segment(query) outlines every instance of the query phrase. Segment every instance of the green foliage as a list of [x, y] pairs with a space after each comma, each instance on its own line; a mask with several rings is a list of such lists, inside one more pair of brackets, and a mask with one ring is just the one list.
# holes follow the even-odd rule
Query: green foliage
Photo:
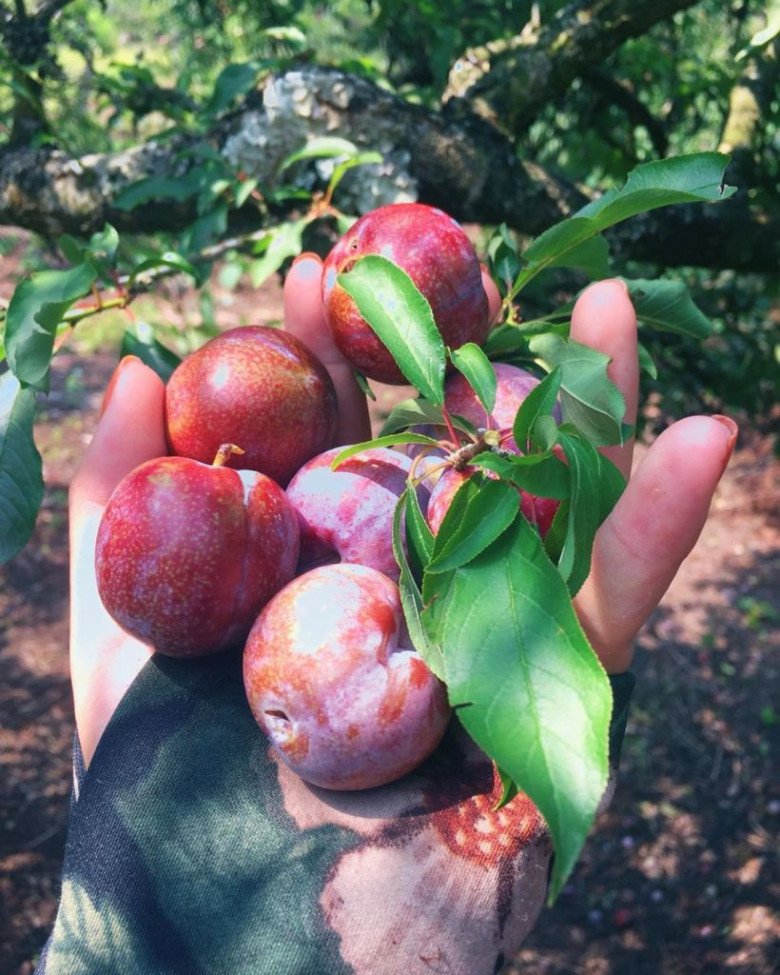
[[481, 348], [474, 343], [468, 343], [455, 350], [448, 350], [448, 355], [453, 365], [467, 380], [487, 413], [492, 412], [495, 403], [497, 384], [495, 374], [487, 356]]
[[338, 276], [338, 283], [354, 300], [360, 312], [392, 354], [405, 377], [433, 404], [441, 406], [444, 400], [445, 347], [441, 336], [435, 324], [430, 306], [406, 274], [389, 260], [377, 255], [370, 255], [360, 259], [351, 270]]
[[[396, 84], [413, 86], [429, 98], [438, 96], [444, 88], [453, 63], [468, 48], [513, 35], [529, 18], [533, 9], [530, 0], [505, 0], [495, 3], [490, 0], [454, 0], [446, 5], [430, 0], [375, 0], [373, 5], [377, 13], [375, 28], [388, 55], [388, 73]], [[547, 17], [563, 4], [554, 0], [546, 0], [537, 5], [542, 16]]]
[[23, 387], [11, 372], [0, 375], [0, 562], [8, 561], [25, 546], [33, 529], [44, 492], [41, 458], [33, 442], [33, 428], [35, 413], [35, 394], [33, 389]]
[[755, 426], [767, 433], [777, 433], [775, 412], [780, 364], [777, 309], [780, 305], [780, 281], [726, 271], [716, 275], [699, 271], [689, 271], [677, 284], [695, 293], [697, 307], [710, 324], [710, 333], [702, 342], [691, 329], [683, 335], [670, 332], [668, 323], [661, 328], [651, 327], [640, 315], [640, 337], [656, 367], [656, 375], [642, 375], [642, 394], [660, 410], [659, 422], [664, 423], [667, 416], [714, 411], [747, 411]]
[[[447, 685], [449, 698], [461, 723], [501, 771], [506, 801], [520, 789], [531, 797], [545, 817], [556, 851], [549, 894], [554, 899], [574, 866], [606, 786], [612, 701], [609, 682], [577, 619], [572, 600], [589, 574], [594, 536], [625, 488], [624, 478], [596, 447], [622, 443], [633, 432], [624, 425], [625, 402], [607, 375], [608, 357], [570, 340], [554, 312], [546, 330], [540, 320], [529, 337], [522, 323], [506, 321], [500, 348], [510, 358], [519, 355], [546, 376], [518, 411], [511, 431], [524, 453], [510, 453], [486, 433], [470, 431], [444, 462], [460, 471], [466, 462], [477, 470], [459, 486], [434, 539], [418, 510], [411, 481], [396, 510], [393, 546], [401, 569], [400, 590], [410, 634], [420, 653]], [[414, 443], [426, 449], [437, 445], [426, 433], [396, 432], [406, 426], [452, 424], [443, 397], [445, 351], [432, 325], [430, 307], [405, 273], [385, 259], [366, 256], [338, 278], [421, 395], [417, 403], [402, 403], [389, 418], [384, 437], [342, 450], [333, 465], [369, 447]], [[629, 176], [625, 187], [541, 236], [519, 257], [501, 229], [492, 253], [518, 270], [506, 293], [517, 296], [538, 275], [565, 262], [574, 250], [608, 226], [648, 208], [720, 196], [722, 160], [709, 154], [644, 166]], [[696, 335], [706, 334], [701, 314], [677, 289], [636, 282], [633, 288], [642, 294], [645, 323]], [[545, 542], [521, 512], [518, 488], [562, 501]], [[451, 356], [485, 406], [493, 403], [496, 388], [484, 377], [489, 361], [482, 350]], [[553, 416], [560, 399], [563, 423]]]
[[606, 675], [586, 640], [573, 611], [564, 582], [544, 552], [538, 534], [519, 516], [499, 538], [468, 564], [440, 577], [435, 599], [422, 614], [428, 636], [443, 648], [449, 697], [462, 724], [478, 744], [495, 760], [501, 770], [533, 799], [548, 823], [555, 847], [549, 898], [554, 900], [574, 866], [606, 785], [611, 695]]
[[728, 159], [716, 153], [703, 153], [693, 156], [686, 156], [644, 164], [631, 172], [623, 186], [607, 192], [566, 220], [562, 221], [539, 236], [521, 255], [525, 265], [510, 293], [514, 296], [542, 270], [549, 267], [593, 268], [598, 276], [605, 276], [608, 269], [606, 242], [599, 234], [632, 216], [676, 203], [715, 202], [732, 196], [736, 188], [724, 185], [724, 172]]
[[[531, 241], [520, 241], [505, 227], [499, 227], [486, 249], [504, 298], [503, 317], [483, 348], [445, 349], [427, 303], [401, 269], [381, 257], [365, 257], [339, 279], [421, 396], [393, 409], [380, 439], [342, 451], [335, 464], [370, 445], [414, 444], [425, 453], [437, 439], [409, 427], [447, 428], [478, 472], [460, 489], [435, 539], [426, 525], [412, 481], [397, 507], [393, 538], [407, 623], [414, 645], [443, 680], [463, 725], [501, 769], [506, 801], [520, 788], [536, 802], [548, 822], [556, 851], [550, 896], [555, 897], [576, 862], [606, 785], [611, 694], [608, 681], [576, 618], [571, 601], [589, 571], [594, 534], [622, 492], [623, 478], [596, 448], [626, 440], [623, 397], [607, 376], [607, 357], [569, 340], [570, 297], [586, 281], [614, 274], [606, 230], [635, 215], [677, 203], [715, 203], [733, 192], [723, 184], [725, 157], [716, 153], [723, 106], [751, 51], [747, 31], [734, 29], [732, 9], [708, 0], [622, 46], [603, 73], [595, 69], [576, 83], [565, 105], [549, 104], [532, 127], [522, 149], [537, 161], [605, 194]], [[545, 23], [563, 6], [554, 0], [436, 4], [428, 0], [342, 0], [324, 7], [305, 0], [224, 4], [216, 0], [140, 0], [136, 5], [74, 1], [53, 25], [52, 42], [40, 60], [26, 65], [4, 53], [8, 82], [0, 92], [0, 123], [10, 133], [20, 98], [47, 117], [37, 141], [56, 141], [71, 153], [120, 149], [149, 137], [177, 144], [176, 135], [200, 136], [197, 147], [175, 155], [176, 172], [129, 186], [116, 203], [119, 210], [192, 204], [195, 214], [188, 226], [145, 240], [106, 229], [89, 241], [61, 238], [56, 266], [22, 280], [7, 307], [1, 354], [9, 369], [0, 376], [0, 559], [13, 557], [31, 533], [42, 496], [41, 463], [33, 438], [36, 393], [45, 392], [58, 338], [105, 307], [121, 308], [165, 277], [182, 274], [199, 290], [203, 322], [197, 341], [216, 327], [207, 283], [216, 261], [223, 258], [222, 283], [235, 286], [245, 275], [254, 287], [286, 266], [318, 220], [341, 229], [353, 218], [335, 205], [342, 179], [353, 168], [382, 160], [339, 138], [312, 139], [282, 160], [272, 186], [234, 169], [204, 136], [271, 72], [303, 58], [335, 63], [374, 78], [415, 101], [436, 105], [453, 67], [467, 48], [513, 36], [534, 11]], [[713, 283], [694, 273], [660, 277], [658, 268], [629, 267], [627, 281], [642, 327], [645, 384], [668, 402], [694, 394], [711, 403], [720, 396], [762, 411], [773, 393], [766, 380], [778, 360], [768, 285], [730, 277]], [[496, 396], [490, 360], [523, 363], [544, 379], [514, 418], [513, 434], [524, 453], [511, 454], [444, 409], [443, 385], [448, 356], [489, 411]], [[178, 360], [160, 324], [152, 320], [127, 328], [121, 350], [138, 355], [166, 378]], [[544, 543], [520, 511], [518, 488], [562, 502]], [[316, 181], [306, 178], [316, 160], [331, 160], [329, 175]], [[767, 123], [758, 152], [777, 140], [777, 122]], [[260, 229], [231, 236], [245, 216]], [[606, 96], [610, 80], [623, 88], [624, 98]]]

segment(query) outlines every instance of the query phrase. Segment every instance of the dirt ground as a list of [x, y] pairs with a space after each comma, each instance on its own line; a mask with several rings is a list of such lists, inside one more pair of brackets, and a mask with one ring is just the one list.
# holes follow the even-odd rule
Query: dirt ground
[[[701, 540], [641, 637], [635, 669], [638, 679], [623, 755], [620, 784], [613, 805], [600, 820], [573, 877], [556, 905], [547, 911], [510, 969], [511, 975], [769, 975], [780, 970], [779, 882], [776, 857], [780, 795], [776, 751], [779, 715], [777, 691], [780, 607], [780, 562], [777, 464], [770, 441], [745, 427]], [[29, 975], [55, 916], [67, 818], [73, 714], [68, 675], [67, 642], [68, 609], [66, 496], [69, 480], [95, 425], [102, 394], [116, 357], [100, 352], [86, 357], [63, 353], [56, 361], [51, 395], [42, 404], [38, 435], [48, 491], [32, 542], [0, 575], [0, 974]], [[245, 319], [242, 309], [224, 308], [229, 325]]]

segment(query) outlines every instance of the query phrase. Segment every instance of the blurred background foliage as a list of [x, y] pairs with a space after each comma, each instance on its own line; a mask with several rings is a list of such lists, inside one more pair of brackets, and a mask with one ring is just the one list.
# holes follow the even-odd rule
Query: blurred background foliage
[[[564, 5], [553, 0], [531, 3], [521, 0], [452, 0], [447, 5], [427, 0], [276, 0], [269, 2], [214, 0], [73, 0], [69, 2], [21, 0], [0, 5], [0, 137], [13, 149], [25, 132], [30, 145], [54, 144], [76, 157], [95, 152], [115, 152], [153, 138], [161, 141], [183, 131], [203, 131], [215, 115], [249, 92], [265, 71], [298, 61], [329, 65], [364, 76], [404, 98], [435, 109], [441, 106], [454, 65], [484, 45], [497, 45], [550, 20]], [[750, 90], [760, 106], [748, 120], [749, 134], [735, 147], [727, 181], [737, 184], [761, 210], [777, 216], [780, 151], [777, 38], [780, 7], [743, 0], [700, 0], [623, 43], [605, 62], [593, 65], [573, 82], [565, 99], [551, 102], [516, 139], [516, 152], [581, 187], [600, 192], [620, 183], [635, 165], [661, 157], [722, 147], [738, 91]], [[760, 429], [773, 430], [778, 419], [775, 401], [778, 370], [778, 275], [700, 269], [693, 258], [689, 269], [627, 263], [616, 269], [628, 277], [680, 277], [713, 324], [713, 335], [704, 343], [660, 332], [646, 338], [658, 375], [645, 377], [651, 420], [704, 408], [746, 411]], [[142, 255], [220, 243], [228, 236], [227, 217], [204, 203], [197, 229], [153, 237], [122, 235], [119, 253]], [[257, 263], [270, 248], [271, 238], [258, 238], [252, 261], [240, 249], [220, 251], [218, 271], [221, 287], [242, 288], [260, 283]], [[551, 272], [525, 296], [531, 310], [552, 306], [585, 282]], [[202, 293], [203, 335], [215, 328], [210, 275], [194, 279]], [[278, 261], [265, 261], [264, 270], [283, 270], [299, 246], [324, 246], [323, 242], [296, 234]], [[57, 241], [41, 239], [39, 253], [28, 254], [27, 265], [58, 265]], [[287, 204], [299, 192], [301, 214], [311, 202], [312, 186], [295, 180], [304, 170], [292, 167]], [[218, 163], [213, 161], [214, 200], [235, 199], [237, 184], [225, 189]], [[34, 14], [47, 9], [48, 42], [36, 47]], [[25, 111], [37, 118], [26, 130], [19, 122]], [[185, 351], [191, 340], [181, 339], [177, 351]], [[19, 38], [20, 23], [30, 36]], [[483, 244], [492, 228], [482, 229]]]

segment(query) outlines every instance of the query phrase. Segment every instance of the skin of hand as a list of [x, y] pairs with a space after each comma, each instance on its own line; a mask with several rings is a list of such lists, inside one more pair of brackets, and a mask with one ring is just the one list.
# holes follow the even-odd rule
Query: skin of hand
[[[681, 562], [693, 547], [706, 520], [712, 496], [738, 437], [736, 424], [727, 417], [693, 416], [674, 423], [658, 437], [633, 475], [624, 494], [596, 537], [590, 576], [576, 598], [576, 608], [585, 631], [608, 672], [619, 673], [630, 667], [636, 635], [671, 583]], [[152, 653], [152, 649], [124, 633], [104, 610], [97, 589], [94, 568], [94, 548], [100, 518], [111, 493], [122, 477], [143, 461], [167, 454], [163, 421], [164, 386], [158, 375], [131, 355], [119, 364], [106, 392], [99, 424], [70, 487], [71, 674], [77, 727], [85, 762], [89, 764], [100, 737], [121, 699]], [[336, 350], [322, 316], [320, 283], [323, 264], [314, 254], [302, 254], [292, 266], [284, 285], [285, 329], [301, 338], [328, 368], [337, 390], [339, 413], [338, 444], [347, 444], [369, 439], [370, 429], [366, 400], [351, 369]], [[638, 396], [637, 319], [625, 285], [617, 279], [592, 284], [577, 300], [572, 317], [571, 338], [610, 355], [609, 375], [626, 397], [626, 423], [635, 422]], [[604, 451], [627, 477], [632, 469], [633, 441]], [[492, 313], [497, 315], [501, 298], [487, 275], [484, 281]]]

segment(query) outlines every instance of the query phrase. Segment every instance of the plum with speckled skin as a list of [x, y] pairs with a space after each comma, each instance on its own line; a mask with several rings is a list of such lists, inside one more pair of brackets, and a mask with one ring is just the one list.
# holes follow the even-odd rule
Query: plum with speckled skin
[[256, 471], [236, 471], [224, 466], [210, 466], [187, 458], [169, 457], [148, 461], [130, 472], [114, 490], [101, 521], [96, 546], [96, 571], [99, 591], [106, 610], [124, 630], [168, 656], [193, 657], [211, 653], [242, 643], [258, 614], [269, 599], [293, 577], [299, 549], [298, 519], [279, 484]]
[[278, 329], [259, 326], [246, 326], [229, 330], [214, 338], [182, 362], [171, 375], [166, 388], [165, 417], [168, 440], [172, 453], [210, 464], [222, 442], [232, 442], [244, 450], [242, 458], [229, 461], [231, 467], [260, 471], [284, 486], [305, 461], [333, 445], [337, 419], [336, 397], [332, 380], [322, 364], [299, 339]]
[[[451, 415], [459, 415], [470, 421], [477, 428], [489, 428], [510, 433], [518, 410], [530, 392], [539, 384], [540, 380], [529, 372], [513, 365], [502, 363], [492, 363], [493, 369], [496, 379], [496, 394], [494, 408], [489, 415], [463, 374], [456, 373], [449, 377], [445, 384], [445, 406]], [[518, 450], [514, 440], [510, 438], [504, 443], [509, 449]], [[560, 420], [560, 412], [557, 407], [553, 414]]]
[[323, 296], [326, 319], [339, 349], [347, 360], [367, 377], [384, 383], [403, 384], [407, 382], [389, 352], [360, 314], [354, 301], [336, 282], [337, 275], [350, 269], [360, 257], [376, 254], [388, 258], [404, 270], [429, 302], [438, 328], [449, 348], [457, 348], [468, 342], [483, 343], [489, 330], [489, 311], [478, 259], [471, 243], [459, 224], [441, 210], [426, 205], [410, 203], [388, 205], [367, 213], [354, 224], [333, 248], [325, 261], [323, 277]]
[[244, 684], [253, 715], [287, 765], [305, 780], [320, 787], [345, 790], [370, 788], [391, 782], [411, 771], [433, 752], [445, 732], [450, 713], [445, 690], [409, 642], [397, 586], [375, 569], [345, 563], [318, 567], [295, 579], [269, 602], [253, 627], [244, 650]]
[[[370, 566], [397, 582], [399, 569], [393, 553], [392, 540], [393, 516], [398, 499], [405, 488], [411, 465], [410, 457], [388, 448], [371, 448], [351, 457], [334, 470], [330, 465], [342, 448], [335, 448], [310, 460], [295, 476], [288, 486], [287, 495], [299, 517], [301, 532], [299, 571], [338, 561]], [[428, 490], [422, 485], [418, 490], [422, 510], [427, 506]]]

